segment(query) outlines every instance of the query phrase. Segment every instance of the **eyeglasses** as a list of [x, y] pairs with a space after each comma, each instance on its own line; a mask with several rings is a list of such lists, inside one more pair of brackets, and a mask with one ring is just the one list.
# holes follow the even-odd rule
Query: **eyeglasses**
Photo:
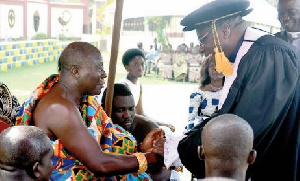
[[201, 47], [202, 46], [203, 46], [207, 37], [210, 33], [211, 32], [208, 32], [206, 33], [201, 37], [198, 36], [198, 41]]
[[293, 17], [299, 15], [299, 10], [297, 9], [291, 8], [293, 9], [288, 9], [284, 11], [279, 11], [278, 14], [278, 18], [279, 20], [284, 18], [286, 15], [286, 13], [289, 17]]

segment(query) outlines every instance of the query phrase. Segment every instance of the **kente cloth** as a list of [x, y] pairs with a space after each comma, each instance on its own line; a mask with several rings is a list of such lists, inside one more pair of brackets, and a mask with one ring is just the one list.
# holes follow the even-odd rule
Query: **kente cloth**
[[[113, 124], [110, 118], [106, 114], [102, 108], [93, 96], [84, 96], [81, 101], [80, 106], [80, 110], [84, 123], [89, 131], [99, 144], [102, 150], [106, 153], [127, 154], [133, 154], [136, 150], [136, 142], [132, 135], [119, 126]], [[129, 180], [138, 181], [142, 180], [147, 181], [151, 180], [150, 176], [145, 173], [138, 174], [132, 173], [126, 175], [122, 175], [98, 178], [90, 171], [70, 154], [70, 153], [62, 144], [59, 139], [51, 142], [54, 150], [54, 155], [52, 160], [54, 167], [51, 177], [51, 180], [59, 181], [66, 180], [74, 180], [78, 181], [85, 180], [99, 180], [122, 181]], [[59, 80], [59, 74], [53, 74], [44, 81], [30, 96], [23, 104], [18, 116], [17, 119], [16, 125], [33, 125], [32, 116], [32, 112], [39, 100], [43, 98]]]

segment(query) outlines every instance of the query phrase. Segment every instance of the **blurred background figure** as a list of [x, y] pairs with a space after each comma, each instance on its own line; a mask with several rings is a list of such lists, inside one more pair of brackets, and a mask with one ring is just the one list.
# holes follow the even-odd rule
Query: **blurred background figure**
[[300, 0], [279, 0], [278, 3], [278, 19], [280, 22], [283, 30], [282, 31], [275, 34], [275, 36], [279, 37], [293, 45], [298, 48], [299, 51], [300, 47]]
[[194, 43], [192, 42], [191, 41], [189, 48], [187, 50], [188, 53], [191, 53], [194, 47]]
[[163, 45], [162, 51], [159, 55], [156, 60], [155, 67], [156, 65], [156, 73], [157, 75], [161, 73], [164, 80], [173, 80], [173, 57], [172, 46], [170, 45]]
[[188, 53], [187, 64], [188, 62], [188, 81], [191, 82], [200, 82], [200, 74], [201, 66], [203, 62], [205, 59], [205, 55], [201, 53], [200, 52], [200, 47], [201, 46], [197, 45]]
[[152, 64], [154, 64], [157, 54], [157, 53], [154, 48], [153, 45], [150, 45], [150, 50], [146, 53], [145, 57], [146, 61], [145, 59], [146, 64], [145, 65], [145, 69], [144, 76], [148, 75], [146, 74], [151, 74], [151, 70]]
[[188, 66], [187, 61], [188, 57], [187, 52], [188, 47], [183, 43], [177, 47], [177, 49], [176, 53], [173, 54], [173, 64], [174, 80], [177, 81], [187, 81]]

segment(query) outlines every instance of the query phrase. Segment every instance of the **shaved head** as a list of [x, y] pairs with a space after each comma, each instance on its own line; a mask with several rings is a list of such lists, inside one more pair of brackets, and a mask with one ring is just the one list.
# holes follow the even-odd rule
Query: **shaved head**
[[206, 153], [212, 156], [219, 155], [220, 159], [229, 159], [237, 157], [247, 157], [253, 146], [253, 131], [250, 125], [243, 119], [235, 115], [225, 114], [214, 118], [206, 124], [203, 130], [202, 135], [202, 143]]
[[58, 63], [58, 70], [60, 71], [64, 70], [68, 70], [73, 66], [79, 66], [85, 63], [90, 63], [87, 61], [93, 60], [97, 60], [102, 59], [100, 51], [94, 46], [92, 44], [85, 42], [73, 42], [68, 45], [63, 51], [60, 56]]
[[[202, 132], [202, 136], [201, 140], [202, 142], [200, 158], [204, 158], [205, 160], [206, 176], [215, 173], [219, 173], [213, 176], [223, 176], [231, 178], [243, 178], [247, 168], [248, 168], [248, 165], [254, 162], [256, 154], [253, 157], [253, 139], [254, 141], [253, 131], [250, 125], [243, 119], [235, 115], [231, 114], [225, 114], [214, 118], [209, 121], [204, 127]], [[239, 175], [239, 177], [235, 177], [234, 175]]]

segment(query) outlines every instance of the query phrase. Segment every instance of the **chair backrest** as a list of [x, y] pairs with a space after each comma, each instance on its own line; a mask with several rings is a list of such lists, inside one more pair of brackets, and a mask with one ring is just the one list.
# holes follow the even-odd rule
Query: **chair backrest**
[[10, 127], [11, 125], [6, 122], [7, 121], [0, 120], [0, 133], [5, 129]]
[[20, 108], [19, 102], [18, 101], [15, 96], [13, 96], [10, 92], [8, 88], [4, 83], [0, 81], [0, 132], [9, 127], [14, 125], [13, 123], [15, 120], [15, 118]]
[[13, 126], [13, 124], [9, 118], [7, 116], [3, 115], [0, 114], [0, 133], [5, 129], [9, 127]]

